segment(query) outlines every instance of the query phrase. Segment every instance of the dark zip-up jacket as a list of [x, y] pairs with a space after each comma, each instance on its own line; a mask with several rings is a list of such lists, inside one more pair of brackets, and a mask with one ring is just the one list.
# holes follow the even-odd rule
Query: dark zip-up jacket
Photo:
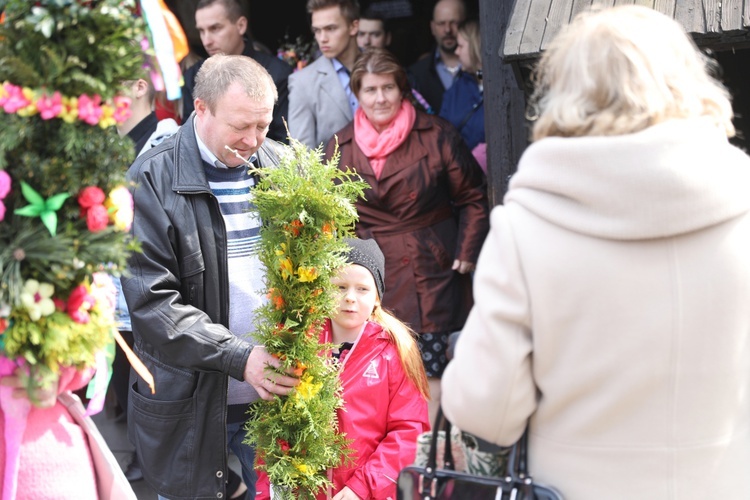
[[[227, 449], [226, 426], [228, 375], [242, 381], [252, 345], [228, 331], [229, 307], [229, 287], [226, 232], [218, 201], [211, 193], [196, 140], [192, 116], [174, 137], [139, 157], [127, 172], [133, 193], [135, 213], [132, 232], [142, 248], [142, 253], [134, 253], [129, 261], [130, 277], [123, 278], [124, 294], [131, 312], [136, 353], [149, 369], [155, 380], [156, 393], [152, 394], [142, 379], [136, 376], [131, 386], [128, 413], [128, 435], [136, 447], [145, 477], [159, 494], [173, 499], [222, 498], [226, 496]], [[277, 166], [281, 145], [267, 138], [257, 153], [259, 167]]]

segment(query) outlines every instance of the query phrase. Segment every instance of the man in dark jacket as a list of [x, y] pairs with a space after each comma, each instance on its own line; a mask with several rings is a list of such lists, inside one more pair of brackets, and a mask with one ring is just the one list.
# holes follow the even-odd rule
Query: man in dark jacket
[[[274, 110], [272, 123], [267, 136], [275, 141], [286, 141], [287, 133], [282, 118], [288, 117], [288, 77], [293, 72], [290, 66], [272, 55], [255, 49], [253, 43], [246, 35], [248, 27], [248, 19], [243, 15], [241, 6], [237, 0], [200, 0], [197, 5], [195, 15], [196, 25], [201, 41], [209, 56], [218, 54], [247, 56], [255, 60], [265, 68], [273, 79], [279, 96]], [[194, 109], [194, 92], [195, 78], [204, 61], [200, 61], [188, 69], [184, 74], [183, 101], [183, 116], [187, 119]]]
[[226, 498], [227, 446], [239, 457], [250, 496], [254, 499], [253, 449], [243, 444], [246, 407], [252, 400], [287, 394], [299, 380], [267, 371], [268, 366], [280, 366], [278, 361], [250, 339], [256, 308], [262, 304], [263, 272], [255, 250], [260, 222], [248, 214], [254, 178], [245, 166], [248, 162], [260, 168], [276, 165], [282, 146], [266, 138], [277, 93], [270, 76], [257, 62], [247, 57], [218, 55], [207, 60], [196, 77], [195, 112], [173, 137], [139, 157], [127, 173], [133, 187], [134, 211], [133, 233], [143, 252], [133, 254], [129, 262], [130, 277], [123, 279], [124, 294], [130, 309], [136, 352], [149, 369], [155, 381], [155, 394], [139, 376], [130, 387], [128, 430], [142, 463], [145, 479], [165, 499]]
[[436, 112], [441, 110], [443, 95], [452, 84], [460, 68], [460, 62], [455, 52], [457, 45], [457, 26], [465, 20], [465, 6], [463, 0], [439, 0], [435, 6], [433, 12], [433, 18], [430, 24], [431, 30], [436, 42], [436, 50], [424, 56], [408, 68], [409, 79], [412, 87], [422, 95]]

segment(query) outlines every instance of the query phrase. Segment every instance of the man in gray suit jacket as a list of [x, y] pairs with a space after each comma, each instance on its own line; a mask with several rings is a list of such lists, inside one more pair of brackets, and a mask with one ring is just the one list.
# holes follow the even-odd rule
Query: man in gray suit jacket
[[291, 136], [312, 148], [326, 142], [337, 132], [352, 120], [358, 103], [349, 86], [349, 75], [359, 53], [357, 41], [359, 11], [357, 5], [350, 0], [308, 0], [307, 9], [312, 17], [312, 29], [322, 54], [318, 59], [307, 67], [289, 76], [289, 114], [288, 121]]

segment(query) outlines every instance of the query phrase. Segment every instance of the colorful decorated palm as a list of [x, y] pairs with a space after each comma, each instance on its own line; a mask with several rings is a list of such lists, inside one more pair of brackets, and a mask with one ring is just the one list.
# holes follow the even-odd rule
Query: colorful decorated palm
[[132, 199], [125, 185], [125, 173], [134, 156], [132, 142], [119, 138], [113, 125], [129, 116], [129, 100], [115, 96], [123, 82], [140, 76], [144, 59], [140, 43], [144, 36], [143, 23], [134, 13], [135, 2], [118, 0], [78, 1], [69, 0], [0, 0], [0, 11], [4, 9], [0, 32], [0, 218], [0, 351], [6, 360], [28, 365], [38, 384], [53, 379], [61, 366], [90, 367], [105, 346], [111, 345], [114, 326], [114, 291], [108, 275], [122, 272], [129, 252], [135, 246], [128, 232], [133, 217]]
[[277, 498], [311, 498], [328, 484], [327, 470], [341, 464], [349, 455], [346, 438], [338, 433], [336, 411], [343, 404], [337, 368], [330, 357], [319, 356], [326, 348], [319, 344], [320, 328], [327, 317], [335, 314], [337, 292], [329, 280], [345, 262], [344, 256], [348, 248], [341, 238], [351, 234], [357, 217], [354, 202], [368, 186], [352, 171], [338, 169], [338, 156], [327, 162], [321, 162], [321, 150], [313, 151], [291, 138], [291, 145], [278, 168], [257, 170], [262, 179], [254, 192], [254, 203], [262, 221], [260, 258], [266, 268], [266, 282], [269, 301], [260, 314], [257, 339], [282, 361], [284, 369], [292, 368], [302, 381], [288, 397], [258, 403], [252, 408], [253, 416], [248, 425], [247, 441], [256, 445], [260, 468], [267, 472]]

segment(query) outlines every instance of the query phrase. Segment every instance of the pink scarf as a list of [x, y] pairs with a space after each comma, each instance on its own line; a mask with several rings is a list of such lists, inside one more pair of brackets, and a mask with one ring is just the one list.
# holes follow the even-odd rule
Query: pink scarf
[[378, 133], [365, 114], [360, 106], [355, 113], [354, 124], [354, 135], [356, 143], [368, 159], [377, 179], [379, 179], [388, 156], [404, 142], [409, 134], [415, 122], [416, 112], [411, 103], [406, 100], [402, 100], [400, 109], [391, 123], [382, 133]]

